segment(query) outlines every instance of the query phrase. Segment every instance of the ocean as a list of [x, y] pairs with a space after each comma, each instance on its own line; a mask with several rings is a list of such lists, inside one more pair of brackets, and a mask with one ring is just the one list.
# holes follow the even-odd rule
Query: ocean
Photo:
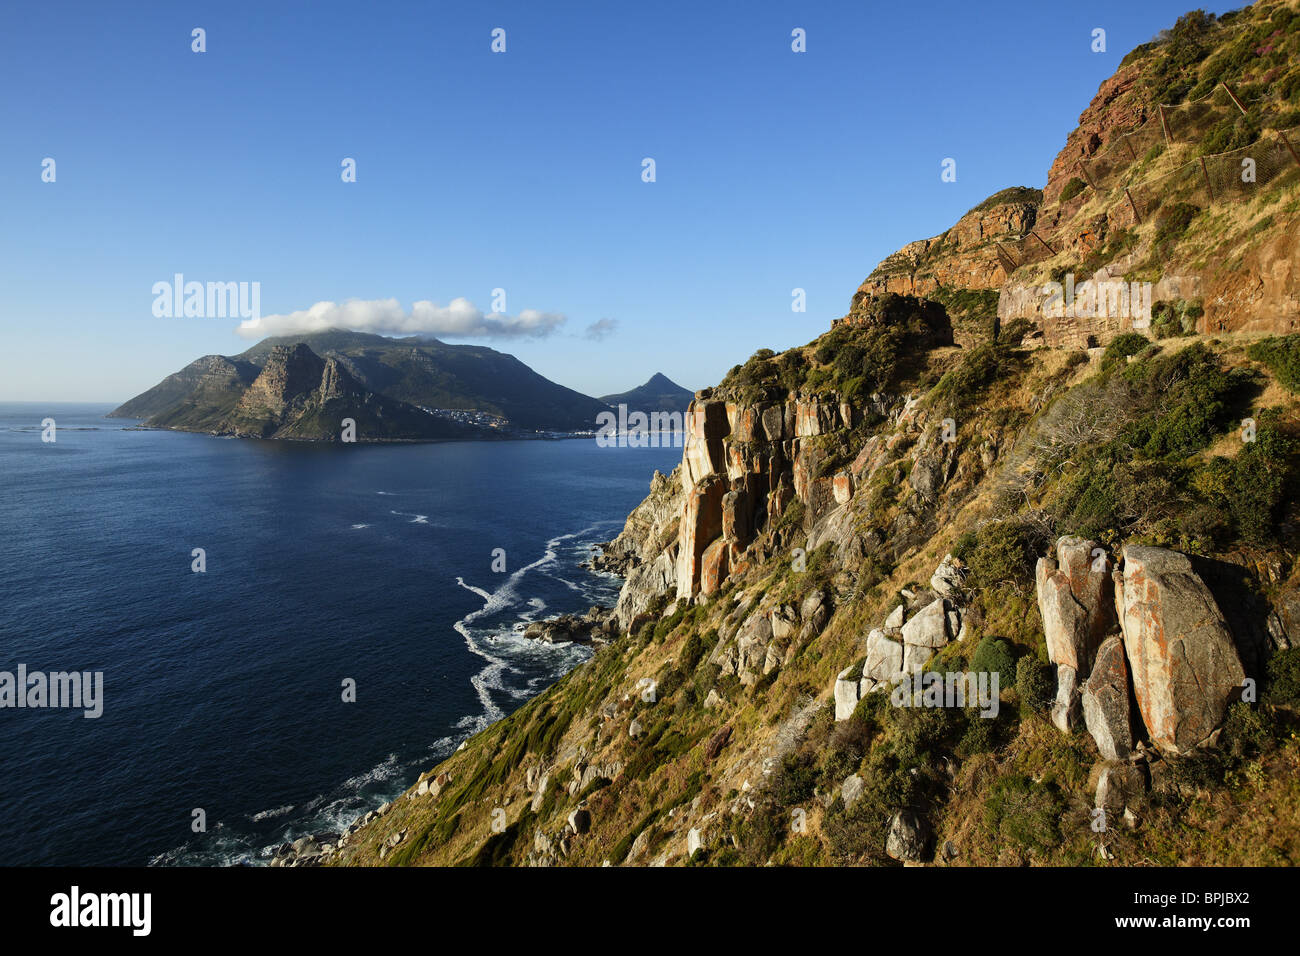
[[[580, 568], [596, 542], [611, 539], [646, 492], [654, 469], [669, 472], [681, 457], [674, 448], [600, 448], [593, 439], [370, 446], [252, 441], [131, 428], [134, 422], [103, 418], [111, 405], [0, 404], [0, 672], [103, 672], [102, 716], [88, 719], [81, 709], [0, 707], [0, 850], [7, 865], [222, 865], [267, 862], [275, 846], [306, 834], [332, 832], [397, 795], [471, 734], [506, 715], [590, 655], [584, 646], [547, 646], [521, 637], [521, 624], [614, 602], [622, 580]], [[55, 419], [55, 442], [42, 441], [42, 419]], [[504, 549], [505, 571], [493, 571], [495, 549]], [[345, 683], [354, 681], [355, 701], [345, 701]]]

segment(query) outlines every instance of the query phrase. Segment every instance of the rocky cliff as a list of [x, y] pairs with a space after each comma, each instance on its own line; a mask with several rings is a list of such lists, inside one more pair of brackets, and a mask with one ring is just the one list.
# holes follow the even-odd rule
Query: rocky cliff
[[[1097, 348], [1062, 350], [1042, 323], [976, 321], [996, 274], [987, 256], [1018, 230], [1057, 228], [1092, 200], [1051, 180], [1043, 200], [1002, 197], [969, 214], [954, 235], [914, 247], [854, 293], [847, 318], [807, 347], [757, 352], [690, 404], [680, 466], [660, 475], [597, 564], [626, 577], [617, 606], [604, 615], [595, 656], [427, 773], [399, 799], [321, 848], [283, 849], [281, 863], [552, 865], [759, 865], [1292, 864], [1300, 862], [1300, 648], [1300, 335], [1151, 336], [1116, 326]], [[1066, 146], [1100, 153], [1140, 107], [1173, 38], [1138, 52]], [[1191, 30], [1200, 47], [1258, 30], [1295, 4], [1273, 4]]]
[[[910, 243], [880, 263], [853, 296], [847, 321], [872, 297], [893, 291], [929, 297], [950, 305], [957, 299], [1005, 325], [1017, 319], [1029, 320], [1049, 347], [1096, 347], [1132, 330], [1151, 337], [1240, 331], [1286, 333], [1300, 329], [1300, 220], [1295, 201], [1300, 182], [1300, 11], [1295, 0], [1254, 5], [1216, 19], [1197, 11], [1182, 18], [1166, 35], [1129, 53], [1118, 72], [1103, 82], [1049, 168], [1043, 191], [1004, 190], [967, 214], [942, 236]], [[997, 292], [996, 306], [970, 294]]]

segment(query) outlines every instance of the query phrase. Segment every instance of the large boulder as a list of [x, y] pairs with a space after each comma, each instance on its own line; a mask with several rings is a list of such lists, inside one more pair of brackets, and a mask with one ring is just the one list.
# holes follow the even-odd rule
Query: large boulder
[[1151, 740], [1158, 748], [1184, 754], [1208, 741], [1220, 725], [1232, 699], [1239, 699], [1245, 674], [1225, 618], [1186, 554], [1138, 545], [1123, 548], [1123, 570], [1115, 573], [1115, 594], [1136, 701]]
[[1055, 556], [1039, 558], [1036, 569], [1037, 598], [1045, 632], [1049, 658], [1054, 664], [1070, 666], [1083, 679], [1090, 673], [1094, 654], [1104, 638], [1114, 631], [1117, 622], [1110, 583], [1111, 564], [1109, 557], [1096, 542], [1072, 537], [1058, 539]]
[[894, 815], [890, 822], [886, 845], [886, 853], [894, 859], [912, 863], [924, 861], [929, 840], [929, 831], [926, 822], [908, 809]]
[[837, 678], [834, 689], [835, 707], [835, 721], [845, 720], [851, 717], [858, 703], [860, 682], [858, 675], [854, 673], [854, 667], [851, 665], [840, 672]]
[[873, 629], [868, 636], [867, 647], [867, 655], [862, 674], [864, 691], [872, 690], [877, 684], [896, 682], [904, 676], [904, 646], [896, 641], [890, 639], [883, 630]]
[[949, 638], [945, 602], [939, 598], [928, 604], [902, 626], [902, 636], [905, 644], [929, 648], [938, 648], [948, 643]]
[[1082, 690], [1081, 699], [1084, 722], [1094, 739], [1103, 758], [1108, 761], [1122, 761], [1131, 754], [1133, 741], [1130, 708], [1129, 676], [1122, 639], [1117, 636], [1106, 639], [1098, 650], [1092, 671]]

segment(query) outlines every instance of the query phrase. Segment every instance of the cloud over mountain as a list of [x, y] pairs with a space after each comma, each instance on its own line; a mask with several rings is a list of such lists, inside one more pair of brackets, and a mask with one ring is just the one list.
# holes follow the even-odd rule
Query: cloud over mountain
[[565, 314], [527, 309], [514, 316], [501, 313], [484, 313], [465, 298], [456, 298], [446, 307], [427, 300], [415, 301], [408, 312], [395, 298], [374, 300], [351, 299], [341, 303], [321, 300], [307, 309], [284, 314], [274, 314], [244, 321], [235, 330], [244, 338], [310, 333], [335, 328], [366, 332], [394, 334], [423, 334], [468, 338], [540, 338], [553, 334], [566, 320]]

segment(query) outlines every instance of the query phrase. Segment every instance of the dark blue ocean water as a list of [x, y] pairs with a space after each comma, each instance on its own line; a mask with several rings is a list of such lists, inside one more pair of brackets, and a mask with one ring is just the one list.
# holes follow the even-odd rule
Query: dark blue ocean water
[[[676, 449], [598, 448], [593, 440], [488, 442], [380, 447], [271, 443], [132, 429], [131, 423], [101, 418], [109, 406], [0, 405], [0, 671], [104, 671], [104, 713], [96, 720], [72, 710], [0, 709], [0, 862], [7, 864], [208, 864], [263, 860], [273, 846], [303, 834], [333, 830], [397, 794], [471, 733], [511, 711], [588, 655], [584, 648], [535, 645], [516, 634], [515, 624], [615, 600], [620, 581], [579, 568], [594, 542], [611, 538], [646, 492], [653, 469], [669, 471], [681, 455]], [[58, 423], [56, 443], [42, 443], [40, 421], [48, 415]], [[507, 573], [490, 570], [494, 548], [506, 549]], [[193, 548], [206, 550], [206, 573], [191, 571]], [[191, 832], [194, 808], [206, 811], [207, 833]], [[356, 703], [341, 701], [344, 678], [356, 681]]]

